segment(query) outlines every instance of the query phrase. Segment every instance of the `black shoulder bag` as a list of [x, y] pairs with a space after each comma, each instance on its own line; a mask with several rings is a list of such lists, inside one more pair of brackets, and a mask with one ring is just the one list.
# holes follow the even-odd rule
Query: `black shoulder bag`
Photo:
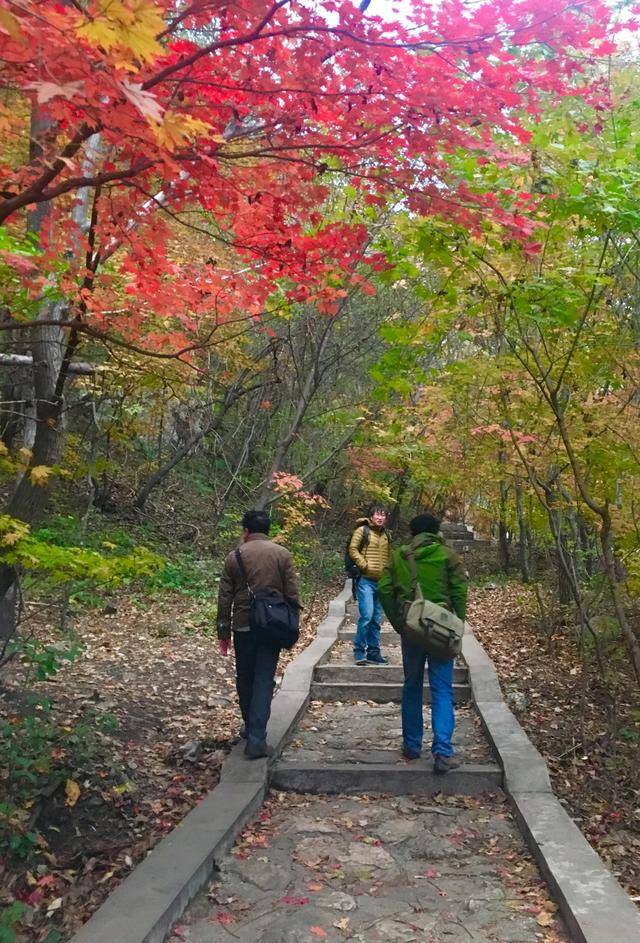
[[240, 572], [247, 586], [250, 604], [250, 629], [255, 636], [269, 646], [279, 649], [291, 649], [299, 639], [300, 605], [287, 598], [277, 590], [265, 590], [254, 592], [249, 582], [244, 562], [238, 548], [235, 555]]

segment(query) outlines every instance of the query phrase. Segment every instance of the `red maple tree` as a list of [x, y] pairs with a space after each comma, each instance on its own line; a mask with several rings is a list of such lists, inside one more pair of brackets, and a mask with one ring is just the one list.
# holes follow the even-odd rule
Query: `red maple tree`
[[[527, 137], [516, 118], [519, 111], [535, 112], [541, 96], [576, 92], [587, 64], [609, 51], [609, 6], [596, 0], [571, 5], [562, 0], [495, 0], [471, 8], [459, 0], [412, 3], [411, 23], [387, 21], [346, 0], [242, 0], [198, 0], [186, 4], [168, 0], [31, 0], [0, 0], [0, 58], [6, 95], [0, 118], [9, 145], [1, 165], [0, 218], [16, 230], [30, 217], [44, 253], [27, 261], [17, 253], [4, 255], [36, 298], [49, 283], [61, 257], [68, 261], [55, 278], [68, 303], [66, 320], [79, 330], [115, 330], [132, 340], [148, 330], [147, 346], [172, 350], [205, 343], [214, 327], [241, 312], [258, 319], [276, 282], [290, 301], [314, 301], [329, 313], [336, 312], [345, 275], [366, 261], [375, 267], [382, 260], [367, 253], [367, 235], [362, 220], [324, 223], [322, 207], [336, 180], [354, 186], [362, 205], [384, 203], [392, 194], [416, 213], [444, 213], [474, 227], [483, 209], [514, 232], [527, 237], [532, 227], [524, 214], [510, 213], [495, 196], [486, 205], [451, 178], [447, 156], [457, 148], [490, 150], [494, 129], [507, 132], [515, 144]], [[172, 258], [166, 243], [180, 225], [199, 230], [221, 246], [207, 265]], [[31, 105], [31, 132], [20, 106], [27, 99]]]

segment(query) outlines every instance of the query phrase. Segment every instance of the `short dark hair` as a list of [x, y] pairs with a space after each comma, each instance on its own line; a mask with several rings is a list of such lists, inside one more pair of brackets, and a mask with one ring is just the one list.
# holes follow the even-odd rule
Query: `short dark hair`
[[371, 505], [369, 509], [368, 516], [371, 517], [377, 512], [384, 513], [386, 516], [388, 513], [388, 509], [382, 504], [376, 503]]
[[250, 510], [244, 513], [242, 521], [242, 527], [247, 530], [251, 534], [256, 533], [269, 534], [271, 521], [268, 513], [263, 510]]
[[410, 522], [410, 529], [413, 537], [421, 533], [437, 534], [440, 529], [441, 521], [433, 512], [423, 512], [413, 518]]

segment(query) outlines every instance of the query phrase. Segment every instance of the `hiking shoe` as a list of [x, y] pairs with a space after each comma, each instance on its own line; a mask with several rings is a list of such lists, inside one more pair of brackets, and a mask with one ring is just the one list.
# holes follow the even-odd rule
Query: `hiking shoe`
[[411, 761], [419, 759], [421, 755], [420, 753], [410, 749], [405, 746], [403, 746], [402, 750], [402, 754], [404, 758]]
[[258, 745], [247, 743], [245, 747], [244, 753], [247, 758], [251, 760], [262, 758], [274, 757], [274, 749], [265, 743]]
[[388, 665], [388, 659], [381, 654], [372, 656], [367, 656], [366, 663], [370, 665], [383, 666]]
[[358, 657], [354, 657], [355, 665], [358, 666], [364, 666], [367, 664], [367, 660], [364, 656], [360, 656]]
[[449, 757], [438, 754], [434, 754], [434, 766], [433, 770], [436, 775], [443, 775], [455, 769], [459, 768], [460, 763], [452, 757]]

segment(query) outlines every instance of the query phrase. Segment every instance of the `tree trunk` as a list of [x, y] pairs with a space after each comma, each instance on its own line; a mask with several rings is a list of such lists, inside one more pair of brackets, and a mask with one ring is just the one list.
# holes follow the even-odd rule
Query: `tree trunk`
[[640, 644], [627, 617], [623, 600], [616, 558], [613, 546], [610, 517], [607, 509], [606, 513], [603, 518], [603, 524], [600, 537], [606, 574], [617, 620], [631, 656], [632, 664], [638, 685], [640, 687]]
[[522, 483], [518, 474], [515, 481], [516, 508], [518, 523], [518, 558], [521, 575], [523, 582], [528, 583], [531, 579], [531, 574], [529, 552], [529, 538], [528, 527], [525, 516], [523, 506]]
[[[35, 485], [30, 478], [31, 469], [40, 465], [50, 467], [58, 461], [62, 450], [63, 391], [68, 348], [65, 330], [56, 326], [35, 323], [30, 334], [33, 392], [31, 399], [31, 422], [27, 421], [23, 434], [23, 442], [32, 450], [32, 456], [4, 510], [5, 514], [30, 524], [39, 523], [46, 506], [50, 488], [46, 485]], [[15, 566], [5, 564], [0, 567], [0, 639], [9, 637], [16, 629], [17, 571]], [[54, 125], [45, 108], [34, 108], [31, 120], [31, 157], [35, 160], [43, 154], [43, 142]], [[41, 236], [53, 222], [51, 204], [43, 203], [28, 215], [28, 229]], [[47, 302], [42, 305], [38, 317], [40, 321], [52, 321], [63, 319], [67, 305], [64, 301]]]
[[255, 505], [256, 509], [263, 510], [268, 506], [273, 497], [273, 478], [276, 472], [282, 470], [288, 453], [302, 426], [308, 408], [319, 387], [321, 380], [318, 362], [330, 334], [326, 333], [319, 349], [314, 369], [309, 371], [298, 400], [294, 414], [290, 424], [281, 431], [274, 456], [260, 489]]
[[[213, 432], [219, 430], [226, 415], [233, 404], [250, 390], [242, 387], [239, 383], [227, 390], [227, 391], [210, 422], [184, 445], [177, 450], [172, 457], [163, 465], [156, 469], [138, 491], [134, 503], [136, 509], [143, 510], [152, 491], [160, 485], [177, 465], [192, 453], [199, 443]], [[252, 386], [251, 391], [264, 385], [260, 383], [259, 387]]]

